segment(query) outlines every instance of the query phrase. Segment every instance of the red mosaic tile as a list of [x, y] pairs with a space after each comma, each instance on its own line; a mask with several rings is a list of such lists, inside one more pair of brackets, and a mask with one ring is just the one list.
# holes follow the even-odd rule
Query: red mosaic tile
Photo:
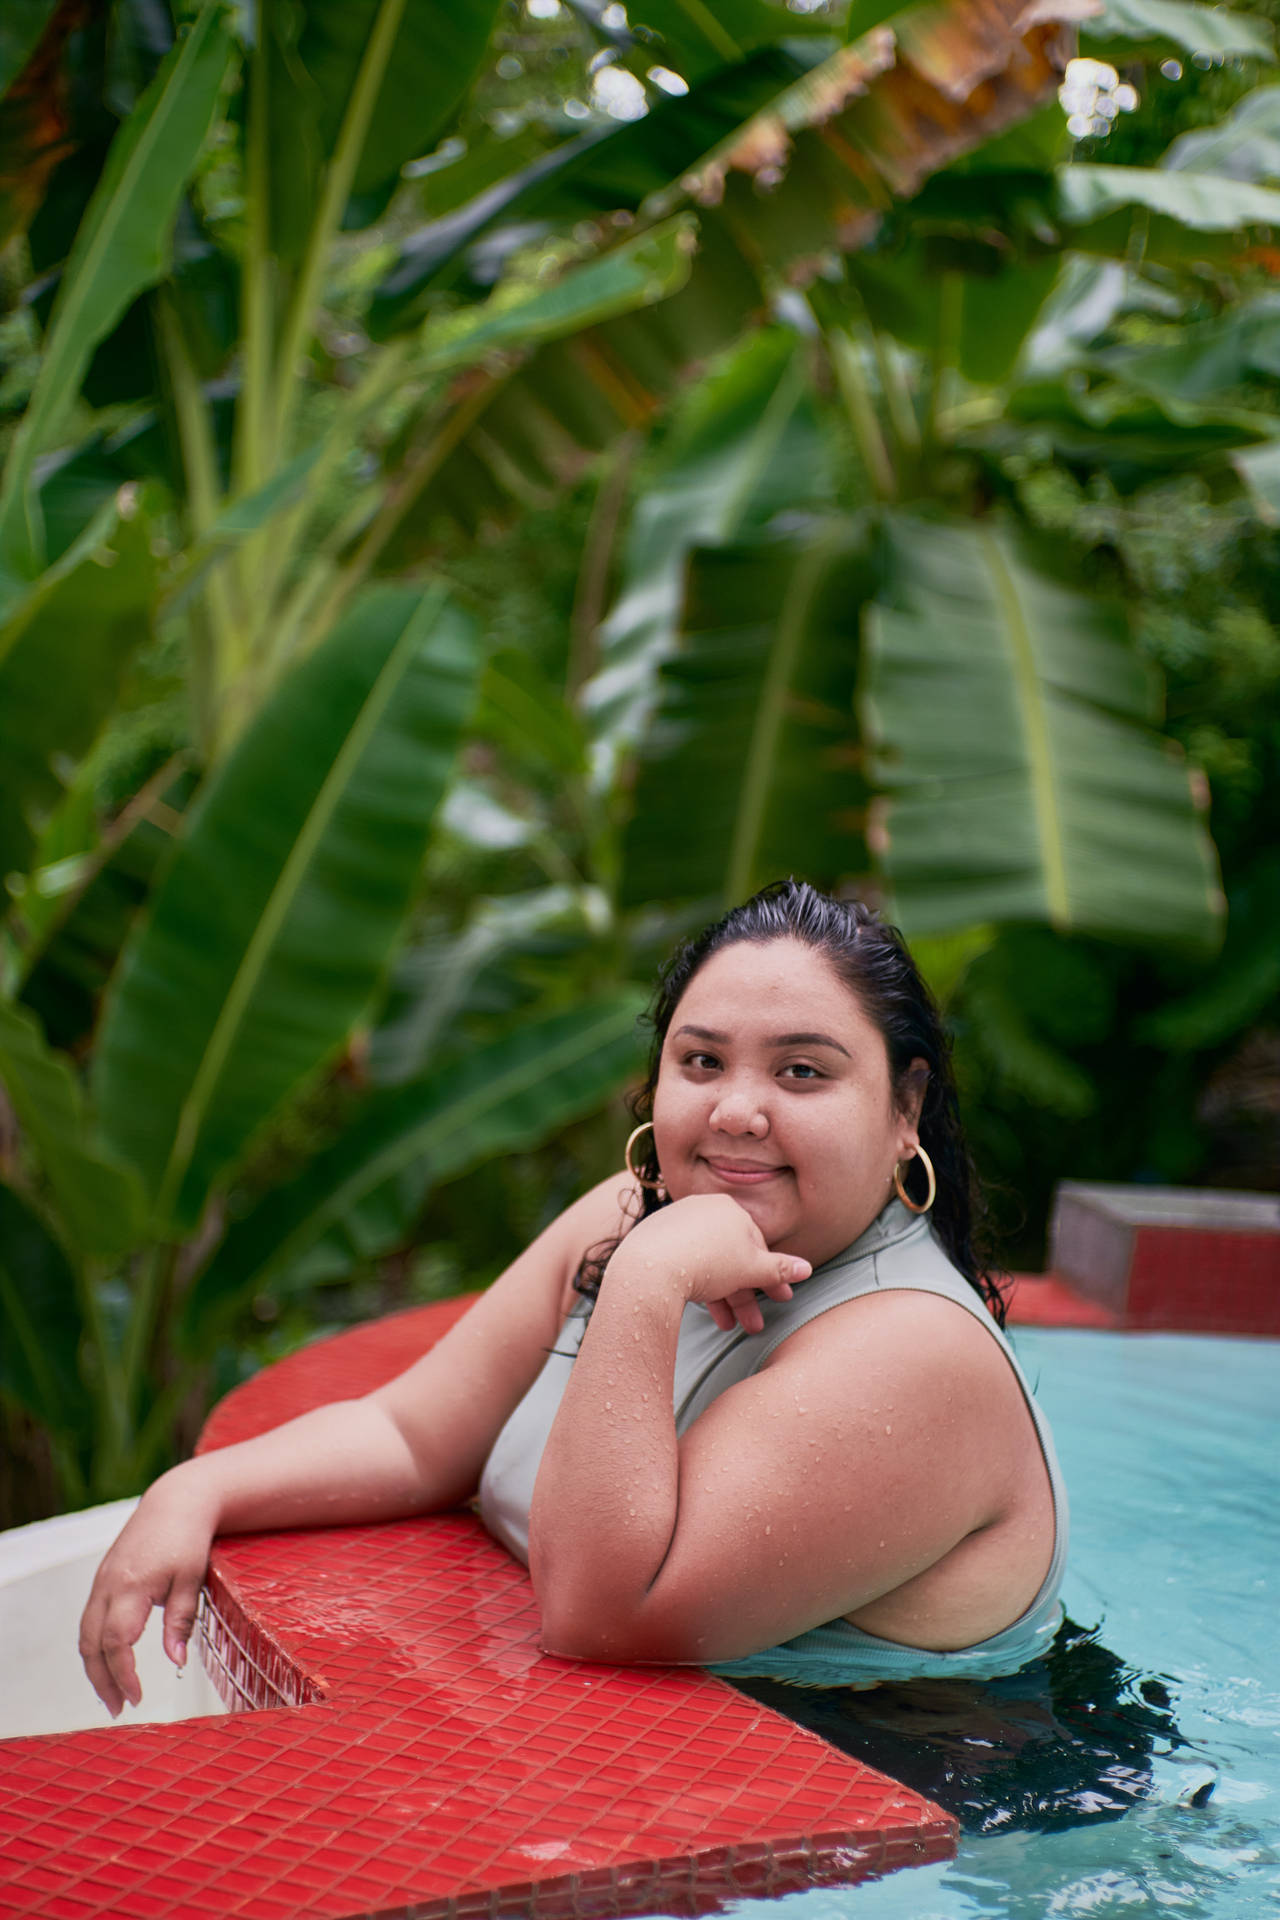
[[1106, 1330], [1120, 1328], [1123, 1324], [1122, 1316], [1099, 1302], [1086, 1297], [1061, 1278], [1052, 1274], [1041, 1275], [1013, 1274], [1008, 1292], [1008, 1322], [1010, 1326], [1029, 1325]]
[[[849, 1759], [700, 1670], [588, 1667], [541, 1655], [528, 1577], [466, 1512], [386, 1525], [224, 1539], [215, 1546], [204, 1607], [204, 1632], [226, 1696], [245, 1712], [166, 1727], [131, 1727], [0, 1743], [0, 1794], [22, 1805], [21, 1844], [0, 1838], [0, 1915], [18, 1920], [279, 1920], [284, 1917], [456, 1920], [507, 1913], [559, 1920], [632, 1913], [703, 1914], [732, 1899], [860, 1878], [952, 1853], [956, 1824], [927, 1800]], [[399, 1371], [466, 1308], [453, 1301], [390, 1319], [311, 1348], [259, 1376], [215, 1409], [201, 1446], [225, 1445], [330, 1399], [365, 1391]]]

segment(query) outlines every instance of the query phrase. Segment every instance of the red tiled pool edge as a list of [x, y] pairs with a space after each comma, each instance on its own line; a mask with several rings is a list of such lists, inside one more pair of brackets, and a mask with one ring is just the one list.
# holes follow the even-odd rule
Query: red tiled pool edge
[[[240, 1701], [266, 1709], [161, 1727], [138, 1726], [0, 1743], [0, 1914], [32, 1920], [213, 1920], [295, 1920], [531, 1914], [542, 1920], [651, 1911], [706, 1913], [731, 1898], [855, 1880], [952, 1855], [956, 1823], [940, 1809], [697, 1670], [590, 1667], [541, 1655], [529, 1580], [467, 1512], [391, 1524], [222, 1539], [214, 1549], [208, 1593], [209, 1633]], [[460, 1300], [397, 1315], [311, 1347], [257, 1376], [214, 1409], [201, 1448], [242, 1439], [312, 1406], [365, 1391], [411, 1362], [467, 1307]]]

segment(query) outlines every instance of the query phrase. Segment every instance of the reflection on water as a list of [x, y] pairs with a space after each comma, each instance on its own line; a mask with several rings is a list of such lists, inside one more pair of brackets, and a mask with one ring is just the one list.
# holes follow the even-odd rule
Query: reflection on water
[[[818, 1734], [840, 1750], [921, 1792], [958, 1817], [963, 1832], [985, 1834], [1018, 1830], [1047, 1831], [1120, 1817], [1149, 1796], [1155, 1757], [1169, 1757], [1186, 1745], [1172, 1718], [1170, 1692], [1162, 1680], [1135, 1675], [1091, 1633], [1067, 1621], [1048, 1654], [1012, 1676], [994, 1680], [921, 1680], [866, 1689], [801, 1689], [763, 1680], [740, 1683], [742, 1691]], [[1204, 1802], [1213, 1793], [1213, 1771], [1204, 1767], [1188, 1791]]]

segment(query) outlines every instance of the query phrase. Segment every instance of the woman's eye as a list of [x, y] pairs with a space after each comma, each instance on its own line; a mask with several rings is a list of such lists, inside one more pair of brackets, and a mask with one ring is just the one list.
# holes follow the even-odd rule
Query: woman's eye
[[818, 1069], [808, 1063], [793, 1063], [784, 1069], [785, 1074], [796, 1079], [805, 1081], [821, 1079], [822, 1075]]
[[720, 1064], [717, 1056], [702, 1052], [693, 1052], [686, 1056], [685, 1064], [694, 1068], [707, 1070], [716, 1068]]

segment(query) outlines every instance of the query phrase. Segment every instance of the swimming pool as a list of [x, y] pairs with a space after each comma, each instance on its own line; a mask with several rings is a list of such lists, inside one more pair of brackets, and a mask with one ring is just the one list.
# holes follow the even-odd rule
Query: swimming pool
[[731, 1910], [742, 1920], [1042, 1920], [1047, 1916], [1187, 1916], [1189, 1920], [1233, 1920], [1280, 1912], [1280, 1512], [1280, 1342], [1187, 1336], [1022, 1330], [1015, 1347], [1051, 1420], [1072, 1502], [1072, 1553], [1064, 1600], [1072, 1619], [1091, 1628], [1133, 1673], [1132, 1697], [1167, 1698], [1183, 1744], [1155, 1738], [1142, 1798], [1122, 1818], [1049, 1832], [1023, 1831], [963, 1835], [955, 1860], [847, 1890], [820, 1889], [771, 1902], [744, 1901]]

